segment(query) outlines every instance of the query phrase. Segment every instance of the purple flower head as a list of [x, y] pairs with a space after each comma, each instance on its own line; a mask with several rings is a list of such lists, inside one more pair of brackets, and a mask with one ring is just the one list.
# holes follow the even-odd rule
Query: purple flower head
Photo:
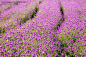
[[25, 54], [23, 52], [20, 56], [23, 57], [21, 56], [25, 56]]
[[0, 37], [1, 38], [2, 38], [1, 34]]
[[26, 54], [30, 51], [28, 50], [26, 50], [25, 53]]
[[27, 43], [29, 42], [24, 42], [25, 45], [29, 44]]
[[82, 39], [86, 38], [86, 36], [85, 34], [82, 38], [84, 38]]
[[19, 54], [19, 52], [14, 53], [17, 54]]
[[80, 31], [84, 30], [82, 29], [84, 28], [80, 28]]
[[84, 43], [84, 46], [86, 46], [86, 43]]
[[86, 50], [84, 50], [85, 51], [86, 53]]
[[7, 53], [4, 53], [4, 55], [7, 55]]
[[11, 53], [11, 51], [7, 51], [7, 53]]
[[79, 54], [82, 55], [82, 53]]
[[2, 49], [2, 46], [0, 46], [0, 49]]
[[19, 44], [22, 44], [24, 42], [20, 41], [19, 40]]
[[30, 57], [30, 54], [26, 54], [26, 55]]
[[8, 39], [12, 38], [10, 37], [12, 36], [7, 36]]
[[21, 47], [23, 50], [24, 46], [24, 45], [22, 45]]
[[47, 57], [51, 57], [53, 56], [49, 54], [47, 55], [45, 56]]
[[35, 54], [30, 55], [33, 57], [35, 57]]

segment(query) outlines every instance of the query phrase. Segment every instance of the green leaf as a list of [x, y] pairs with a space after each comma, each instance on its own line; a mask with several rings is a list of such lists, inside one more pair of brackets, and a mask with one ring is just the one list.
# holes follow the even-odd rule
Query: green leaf
[[13, 51], [17, 52], [16, 48], [15, 50], [14, 48]]
[[20, 56], [22, 53], [23, 52], [19, 52], [19, 56], [20, 57]]
[[67, 51], [66, 54], [67, 56], [71, 54]]
[[27, 50], [31, 51], [31, 47], [28, 47]]

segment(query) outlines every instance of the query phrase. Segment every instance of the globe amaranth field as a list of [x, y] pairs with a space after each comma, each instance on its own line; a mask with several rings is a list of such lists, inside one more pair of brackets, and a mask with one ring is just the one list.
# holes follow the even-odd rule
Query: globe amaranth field
[[86, 0], [4, 0], [0, 0], [0, 57], [86, 57]]

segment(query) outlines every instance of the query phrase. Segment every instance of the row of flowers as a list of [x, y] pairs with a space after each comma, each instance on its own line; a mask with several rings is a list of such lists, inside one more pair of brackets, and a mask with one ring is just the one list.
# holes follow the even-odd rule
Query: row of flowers
[[61, 0], [64, 1], [60, 3], [62, 4], [64, 11], [64, 15], [65, 21], [62, 23], [60, 28], [59, 29], [58, 31], [57, 29], [57, 34], [54, 34], [59, 36], [55, 38], [57, 39], [55, 40], [57, 44], [54, 45], [57, 45], [58, 52], [57, 50], [58, 53], [59, 51], [58, 56], [62, 56], [77, 57], [85, 57], [86, 55], [86, 6], [84, 5], [78, 4], [77, 2], [73, 1], [65, 1]]
[[[21, 25], [21, 21], [23, 23], [27, 21], [25, 20], [27, 20], [34, 17], [34, 16], [38, 10], [37, 4], [38, 6], [39, 2], [40, 1], [31, 1], [31, 3], [24, 3], [23, 5], [23, 3], [19, 5], [17, 5], [6, 11], [2, 12], [1, 17], [5, 17], [4, 18], [0, 18], [3, 20], [0, 22], [0, 27], [2, 32], [1, 33], [4, 31], [6, 31], [10, 29], [11, 28], [13, 28], [17, 26], [17, 25]], [[5, 18], [6, 20], [3, 19]]]
[[[0, 15], [2, 11], [7, 10], [16, 5], [15, 3], [5, 3], [7, 4], [0, 5]], [[1, 3], [2, 3], [2, 2], [1, 1]]]

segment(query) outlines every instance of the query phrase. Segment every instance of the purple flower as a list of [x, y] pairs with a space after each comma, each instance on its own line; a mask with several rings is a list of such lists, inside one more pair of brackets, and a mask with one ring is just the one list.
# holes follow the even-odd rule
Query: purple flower
[[79, 54], [82, 55], [82, 53]]
[[30, 51], [28, 50], [26, 50], [25, 53], [26, 54]]
[[2, 46], [0, 46], [0, 49], [2, 49]]
[[26, 55], [30, 57], [30, 54], [26, 54]]
[[7, 55], [7, 53], [4, 53], [4, 55]]
[[17, 54], [19, 54], [19, 52], [14, 53]]
[[29, 44], [27, 43], [29, 42], [24, 42], [25, 45]]
[[21, 47], [23, 50], [24, 46], [24, 45], [22, 45]]
[[25, 56], [25, 54], [23, 52], [20, 56], [23, 57], [21, 56]]
[[8, 39], [12, 38], [10, 37], [12, 36], [7, 36]]
[[84, 43], [84, 46], [86, 46], [86, 43]]
[[7, 51], [7, 53], [11, 53], [11, 51]]
[[22, 49], [20, 49], [20, 52], [22, 52]]
[[84, 50], [85, 51], [86, 53], [86, 50]]
[[30, 55], [33, 57], [35, 57], [35, 54]]
[[1, 38], [2, 38], [1, 34], [0, 37]]
[[19, 40], [19, 44], [22, 44], [24, 42], [20, 41]]
[[45, 56], [47, 57], [51, 57], [53, 56], [49, 54], [47, 55]]
[[80, 28], [80, 31], [84, 30], [82, 29], [84, 28]]
[[86, 36], [85, 34], [82, 38], [84, 38], [82, 39], [86, 38]]
[[2, 51], [5, 52], [7, 50], [3, 48], [2, 47]]

